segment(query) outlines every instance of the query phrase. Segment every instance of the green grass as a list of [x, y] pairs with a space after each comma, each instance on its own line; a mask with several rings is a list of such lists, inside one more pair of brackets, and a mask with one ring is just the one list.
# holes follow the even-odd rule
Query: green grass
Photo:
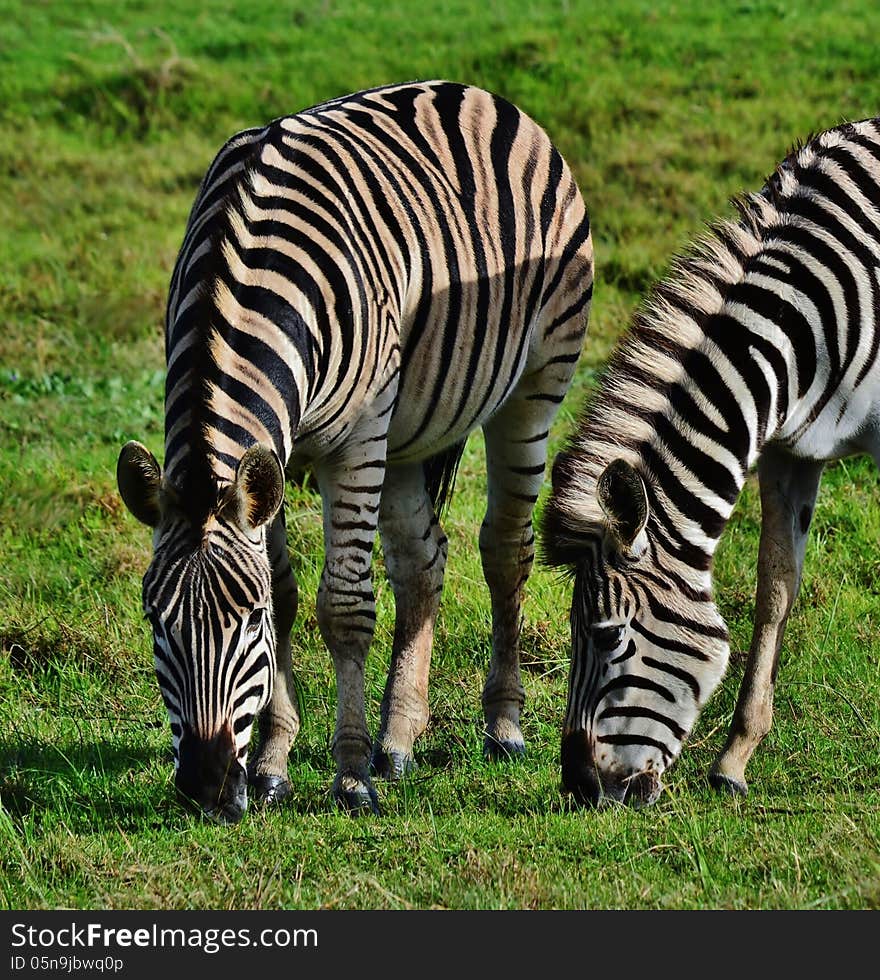
[[[321, 0], [299, 4], [85, 1], [68, 5], [0, 0], [0, 579], [0, 903], [11, 908], [694, 908], [877, 908], [880, 901], [880, 505], [874, 465], [855, 459], [829, 468], [821, 491], [799, 600], [783, 649], [775, 728], [751, 762], [746, 800], [715, 796], [704, 778], [730, 718], [742, 669], [741, 654], [703, 716], [658, 805], [644, 811], [571, 812], [559, 792], [558, 745], [566, 683], [568, 588], [542, 568], [530, 582], [524, 645], [528, 758], [502, 767], [481, 760], [479, 696], [488, 656], [489, 608], [476, 548], [483, 484], [480, 439], [469, 443], [448, 520], [451, 557], [434, 658], [431, 726], [417, 749], [421, 767], [411, 779], [382, 789], [384, 817], [355, 821], [335, 811], [329, 796], [334, 690], [329, 658], [317, 640], [313, 601], [321, 554], [318, 501], [303, 489], [287, 492], [291, 547], [301, 584], [301, 613], [293, 629], [305, 724], [289, 760], [295, 798], [278, 812], [251, 811], [237, 827], [221, 828], [185, 815], [173, 801], [169, 737], [139, 606], [140, 577], [149, 557], [149, 534], [124, 512], [115, 490], [115, 459], [123, 441], [138, 437], [162, 455], [162, 318], [167, 282], [197, 184], [218, 147], [233, 131], [359, 88], [409, 78], [441, 76], [487, 86], [512, 99], [544, 125], [573, 166], [594, 220], [598, 280], [590, 337], [575, 385], [553, 431], [557, 449], [635, 305], [680, 249], [742, 189], [755, 189], [796, 139], [836, 123], [879, 113], [880, 15], [859, 2], [617, 3], [440, 0], [434, 4]], [[738, 652], [748, 647], [760, 508], [750, 481], [719, 550], [716, 586]], [[392, 603], [378, 563], [379, 618], [367, 675], [370, 720], [375, 725], [392, 633]]]

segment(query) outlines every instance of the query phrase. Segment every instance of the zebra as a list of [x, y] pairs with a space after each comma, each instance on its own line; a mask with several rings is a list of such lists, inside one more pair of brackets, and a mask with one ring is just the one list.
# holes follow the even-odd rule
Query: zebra
[[750, 470], [757, 468], [762, 513], [753, 636], [729, 734], [708, 775], [714, 788], [746, 795], [745, 766], [771, 726], [778, 660], [786, 622], [798, 592], [808, 535], [823, 468], [831, 460], [866, 452], [880, 465], [880, 284], [880, 118], [833, 127], [795, 146], [757, 192], [738, 196], [734, 218], [716, 221], [681, 255], [637, 311], [617, 345], [577, 426], [552, 465], [552, 486], [539, 528], [542, 561], [568, 574], [571, 585], [571, 659], [561, 747], [562, 785], [578, 804], [652, 804], [662, 792], [662, 775], [677, 758], [702, 709], [725, 674], [729, 656], [729, 633], [713, 598], [712, 557]]
[[[413, 744], [429, 723], [428, 674], [449, 543], [438, 521], [469, 433], [483, 429], [488, 497], [478, 542], [492, 609], [492, 653], [482, 697], [485, 755], [502, 759], [525, 751], [519, 718], [524, 701], [518, 649], [523, 591], [535, 554], [532, 512], [543, 483], [549, 430], [572, 381], [586, 335], [592, 297], [593, 251], [589, 216], [572, 172], [543, 129], [509, 101], [474, 86], [433, 79], [381, 87], [337, 98], [237, 134], [222, 147], [201, 182], [172, 276], [166, 309], [165, 470], [141, 442], [123, 445], [117, 464], [118, 489], [132, 515], [153, 529], [153, 551], [143, 582], [143, 608], [152, 628], [157, 679], [170, 719], [178, 794], [220, 822], [242, 817], [249, 798], [277, 803], [292, 791], [286, 760], [299, 727], [290, 638], [298, 591], [285, 543], [284, 477], [310, 468], [322, 497], [324, 560], [316, 602], [317, 622], [334, 664], [337, 687], [332, 797], [350, 813], [380, 812], [372, 775], [398, 779], [414, 765]], [[377, 528], [395, 601], [395, 631], [377, 736], [371, 741], [366, 721], [364, 667], [376, 620], [371, 563]], [[255, 720], [257, 749], [247, 756]]]

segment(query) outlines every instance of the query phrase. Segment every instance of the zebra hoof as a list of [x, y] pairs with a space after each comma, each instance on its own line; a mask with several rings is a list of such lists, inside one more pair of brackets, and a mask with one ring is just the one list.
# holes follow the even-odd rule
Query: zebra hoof
[[354, 816], [358, 816], [370, 813], [379, 817], [380, 811], [377, 794], [367, 779], [362, 779], [353, 773], [342, 773], [337, 776], [333, 785], [333, 795], [339, 808]]
[[371, 762], [372, 771], [382, 778], [392, 781], [396, 781], [413, 772], [417, 766], [412, 755], [405, 752], [394, 750], [387, 751], [377, 743], [374, 747]]
[[267, 774], [253, 774], [248, 781], [255, 802], [259, 804], [274, 805], [279, 803], [292, 794], [292, 786], [289, 780], [285, 777]]
[[726, 793], [732, 796], [739, 796], [746, 797], [748, 790], [747, 783], [743, 780], [739, 780], [725, 775], [719, 772], [712, 772], [709, 776], [709, 782], [714, 789], [720, 792]]
[[504, 761], [520, 759], [525, 756], [526, 750], [524, 742], [520, 740], [508, 739], [499, 739], [486, 735], [483, 742], [483, 757], [491, 761]]

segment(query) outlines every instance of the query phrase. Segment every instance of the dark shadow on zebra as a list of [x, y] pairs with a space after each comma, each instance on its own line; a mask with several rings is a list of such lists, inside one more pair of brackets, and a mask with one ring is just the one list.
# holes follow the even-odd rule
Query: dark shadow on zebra
[[[543, 131], [510, 103], [481, 90], [443, 81], [391, 86], [342, 98], [232, 137], [208, 169], [192, 211], [171, 282], [166, 321], [165, 470], [139, 442], [124, 446], [117, 467], [119, 490], [132, 514], [154, 529], [152, 559], [143, 579], [143, 607], [152, 627], [157, 678], [169, 712], [179, 792], [221, 821], [241, 818], [248, 795], [275, 802], [292, 792], [286, 763], [299, 723], [289, 641], [298, 595], [287, 552], [283, 504], [285, 475], [311, 469], [323, 503], [324, 563], [316, 605], [319, 628], [333, 658], [337, 684], [334, 797], [347, 811], [378, 811], [371, 771], [394, 780], [413, 764], [413, 745], [428, 723], [428, 675], [448, 547], [438, 515], [468, 433], [481, 427], [486, 443], [488, 499], [478, 544], [492, 603], [492, 655], [482, 696], [486, 755], [509, 758], [525, 751], [519, 721], [524, 698], [518, 655], [522, 594], [534, 557], [532, 511], [542, 485], [550, 427], [572, 380], [586, 331], [593, 281], [592, 241], [585, 206], [570, 171]], [[395, 599], [395, 627], [391, 661], [375, 740], [367, 732], [363, 666], [376, 622], [370, 557], [377, 532]], [[248, 753], [255, 719], [260, 733], [255, 752]]]
[[553, 464], [553, 487], [540, 530], [545, 561], [570, 572], [572, 653], [561, 750], [562, 783], [579, 803], [652, 803], [661, 793], [663, 773], [675, 762], [702, 709], [725, 673], [729, 654], [727, 629], [713, 599], [712, 557], [750, 469], [757, 466], [762, 514], [754, 629], [746, 667], [726, 744], [711, 767], [710, 780], [718, 789], [746, 794], [745, 765], [770, 728], [779, 654], [787, 619], [797, 595], [819, 483], [825, 462], [861, 452], [880, 460], [880, 120], [841, 125], [807, 141], [782, 162], [759, 193], [738, 199], [739, 220], [717, 223], [691, 254], [679, 259], [625, 333], [577, 430]]

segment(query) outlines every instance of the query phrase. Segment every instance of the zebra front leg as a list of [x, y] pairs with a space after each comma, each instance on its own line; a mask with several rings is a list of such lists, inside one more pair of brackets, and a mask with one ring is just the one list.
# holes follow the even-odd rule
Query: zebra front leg
[[370, 779], [371, 741], [366, 722], [364, 668], [375, 625], [375, 603], [372, 582], [372, 553], [376, 530], [385, 457], [371, 465], [321, 467], [318, 473], [324, 512], [325, 561], [317, 598], [316, 610], [319, 627], [334, 662], [337, 692], [336, 724], [332, 742], [332, 751], [337, 770], [333, 786], [333, 796], [340, 807], [352, 813], [371, 811], [378, 814], [378, 798]]
[[268, 533], [267, 545], [272, 569], [272, 590], [276, 645], [277, 672], [271, 699], [259, 715], [258, 724], [259, 736], [258, 747], [249, 769], [249, 784], [256, 800], [271, 803], [279, 802], [292, 792], [287, 769], [288, 754], [300, 727], [300, 721], [292, 667], [290, 632], [297, 612], [298, 596], [296, 580], [289, 563], [283, 506], [274, 520]]
[[726, 743], [711, 769], [710, 782], [716, 788], [743, 795], [748, 792], [744, 771], [750, 757], [771, 728], [774, 692], [780, 650], [787, 619], [799, 590], [808, 533], [824, 463], [795, 458], [768, 446], [759, 460], [758, 468], [761, 496], [762, 524], [759, 552], [755, 620], [751, 644], [736, 707]]
[[391, 663], [382, 703], [380, 728], [373, 750], [373, 767], [380, 776], [392, 779], [401, 778], [413, 765], [413, 743], [426, 728], [429, 716], [428, 686], [434, 626], [440, 602], [447, 552], [447, 540], [436, 518], [426, 487], [423, 465], [389, 468], [386, 476], [380, 513], [380, 530], [387, 573], [395, 596], [395, 628]]

